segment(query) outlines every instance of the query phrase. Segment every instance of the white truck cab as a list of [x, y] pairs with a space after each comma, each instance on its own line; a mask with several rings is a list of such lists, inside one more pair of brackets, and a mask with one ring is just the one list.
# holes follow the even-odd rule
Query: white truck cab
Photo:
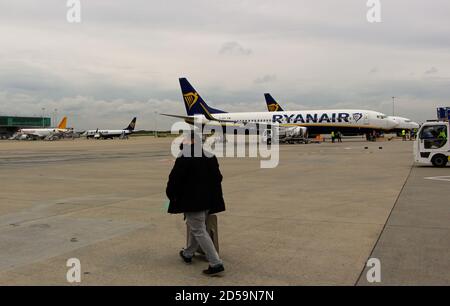
[[419, 130], [414, 145], [414, 156], [415, 162], [423, 164], [431, 164], [437, 167], [444, 167], [448, 164], [450, 164], [450, 143], [449, 139], [450, 131], [449, 122], [443, 121], [438, 121], [434, 122], [427, 122], [422, 125]]

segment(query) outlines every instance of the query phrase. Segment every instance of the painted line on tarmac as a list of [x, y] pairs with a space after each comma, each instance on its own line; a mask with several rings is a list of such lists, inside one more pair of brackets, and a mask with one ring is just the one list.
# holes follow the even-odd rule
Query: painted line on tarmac
[[446, 181], [450, 182], [450, 176], [438, 176], [434, 177], [424, 177], [424, 179], [429, 180], [442, 181]]

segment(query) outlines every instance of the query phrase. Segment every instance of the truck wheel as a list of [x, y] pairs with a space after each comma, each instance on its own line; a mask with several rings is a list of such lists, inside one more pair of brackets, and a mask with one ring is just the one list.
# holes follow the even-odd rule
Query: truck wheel
[[431, 161], [433, 165], [433, 166], [438, 167], [445, 167], [448, 161], [448, 157], [444, 155], [440, 154], [438, 154], [433, 157]]

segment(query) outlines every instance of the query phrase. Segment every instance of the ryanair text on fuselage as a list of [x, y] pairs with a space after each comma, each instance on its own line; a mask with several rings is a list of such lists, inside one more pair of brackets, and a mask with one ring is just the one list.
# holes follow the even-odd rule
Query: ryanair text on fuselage
[[[328, 123], [340, 123], [349, 122], [350, 114], [342, 112], [340, 113], [333, 113], [329, 114], [325, 113], [321, 114], [315, 113], [306, 113], [305, 115], [301, 114], [289, 114], [291, 113], [283, 114], [274, 114], [272, 117], [272, 122], [277, 122], [281, 124], [284, 123]], [[362, 116], [361, 112], [353, 115], [356, 122], [360, 120]]]

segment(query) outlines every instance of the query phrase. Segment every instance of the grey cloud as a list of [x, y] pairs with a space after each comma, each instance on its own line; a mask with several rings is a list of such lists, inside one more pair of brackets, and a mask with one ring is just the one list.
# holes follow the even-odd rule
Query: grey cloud
[[231, 41], [232, 42], [227, 42], [222, 45], [219, 51], [220, 54], [227, 55], [242, 55], [246, 56], [252, 54], [252, 50], [248, 48], [244, 48], [242, 45], [237, 42]]
[[440, 71], [435, 67], [431, 67], [431, 68], [425, 71], [424, 74], [430, 75], [431, 74], [436, 74]]
[[272, 74], [270, 75], [265, 75], [254, 80], [255, 85], [256, 84], [260, 84], [269, 83], [276, 81], [277, 79], [276, 75]]

